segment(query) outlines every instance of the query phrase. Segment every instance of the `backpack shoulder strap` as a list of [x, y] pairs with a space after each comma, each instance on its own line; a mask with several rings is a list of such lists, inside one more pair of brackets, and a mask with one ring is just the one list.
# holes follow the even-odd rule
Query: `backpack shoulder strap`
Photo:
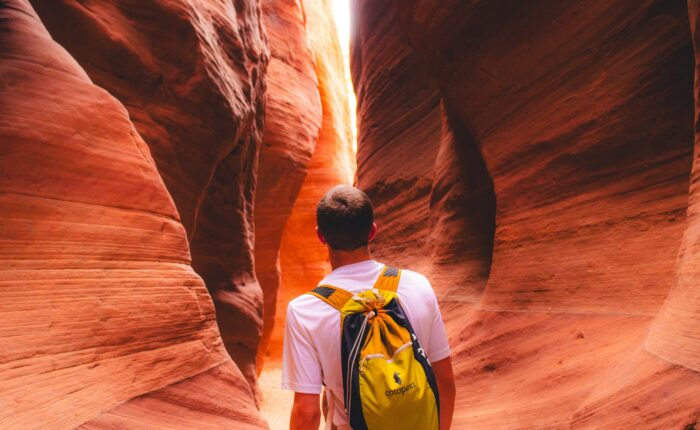
[[[317, 297], [336, 309], [340, 311], [348, 300], [352, 298], [353, 294], [348, 291], [341, 288], [326, 284], [322, 284], [312, 290], [308, 293]], [[400, 278], [401, 270], [393, 267], [385, 266], [374, 285], [373, 288], [394, 292], [396, 292]]]
[[385, 266], [378, 278], [373, 288], [394, 292], [398, 291], [397, 290], [399, 281], [401, 273], [401, 270], [393, 267]]
[[324, 284], [318, 286], [308, 293], [317, 297], [336, 309], [340, 311], [348, 300], [352, 299], [353, 294], [341, 288], [330, 285]]

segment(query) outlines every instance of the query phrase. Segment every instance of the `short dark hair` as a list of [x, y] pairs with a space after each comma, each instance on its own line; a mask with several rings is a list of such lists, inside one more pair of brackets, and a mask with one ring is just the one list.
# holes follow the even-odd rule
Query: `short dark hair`
[[368, 245], [370, 232], [374, 221], [374, 214], [370, 199], [362, 190], [348, 185], [337, 185], [327, 192], [320, 200], [317, 205], [316, 215], [318, 229], [332, 250], [353, 250]]

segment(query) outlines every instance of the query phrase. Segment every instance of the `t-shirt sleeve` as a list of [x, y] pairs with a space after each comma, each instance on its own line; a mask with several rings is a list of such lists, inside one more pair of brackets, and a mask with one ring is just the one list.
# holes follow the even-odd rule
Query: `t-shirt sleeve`
[[451, 353], [445, 328], [441, 313], [436, 296], [433, 291], [432, 295], [433, 307], [433, 316], [429, 340], [429, 344], [427, 350], [427, 357], [432, 362], [436, 362], [448, 357]]
[[309, 334], [305, 327], [301, 324], [291, 304], [287, 309], [283, 347], [282, 388], [301, 393], [314, 394], [322, 393], [322, 371], [317, 351], [309, 340]]

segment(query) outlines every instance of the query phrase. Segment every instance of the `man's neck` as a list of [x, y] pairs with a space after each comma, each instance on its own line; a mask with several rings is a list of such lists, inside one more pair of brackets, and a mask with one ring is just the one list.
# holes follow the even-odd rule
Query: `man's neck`
[[369, 248], [365, 247], [356, 250], [348, 251], [329, 250], [330, 263], [333, 270], [346, 265], [357, 263], [371, 259]]

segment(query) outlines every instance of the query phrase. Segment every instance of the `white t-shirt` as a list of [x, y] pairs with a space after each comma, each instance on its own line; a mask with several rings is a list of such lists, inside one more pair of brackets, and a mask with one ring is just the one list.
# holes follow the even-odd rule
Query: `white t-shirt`
[[[334, 425], [347, 425], [347, 420], [343, 408], [343, 385], [341, 373], [340, 312], [312, 294], [304, 294], [291, 301], [287, 309], [283, 354], [282, 388], [302, 393], [320, 394], [324, 383], [334, 394], [336, 398]], [[421, 274], [408, 270], [402, 270], [397, 292], [401, 304], [417, 337], [424, 349], [429, 360], [435, 362], [448, 357], [450, 353], [447, 337], [435, 294], [428, 280]], [[372, 259], [337, 268], [319, 283], [339, 287], [354, 293], [359, 293], [373, 287], [384, 266]]]

